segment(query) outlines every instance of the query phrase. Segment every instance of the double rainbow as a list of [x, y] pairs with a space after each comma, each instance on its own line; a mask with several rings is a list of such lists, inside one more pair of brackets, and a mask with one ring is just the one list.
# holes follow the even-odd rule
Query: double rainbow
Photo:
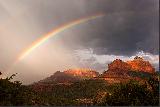
[[45, 35], [44, 34], [41, 38], [37, 40], [32, 44], [28, 47], [19, 55], [18, 60], [19, 61], [23, 59], [27, 56], [34, 50], [41, 45], [46, 41], [54, 36], [55, 36], [59, 33], [60, 33], [65, 30], [69, 28], [73, 27], [82, 23], [84, 23], [88, 21], [93, 20], [100, 17], [102, 17], [106, 14], [101, 13], [99, 14], [97, 14], [90, 16], [78, 19], [73, 21], [60, 26], [54, 29], [50, 32]]

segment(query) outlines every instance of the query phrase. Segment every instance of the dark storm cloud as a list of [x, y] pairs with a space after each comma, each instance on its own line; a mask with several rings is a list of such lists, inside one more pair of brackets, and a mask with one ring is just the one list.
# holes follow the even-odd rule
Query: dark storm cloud
[[[68, 36], [66, 31], [67, 39], [66, 36], [63, 39], [66, 45], [74, 50], [78, 48], [92, 48], [96, 54], [105, 54], [126, 55], [130, 55], [134, 54], [138, 51], [142, 51], [147, 52], [154, 54], [158, 54], [159, 33], [159, 29], [158, 0], [100, 0], [47, 0], [47, 2], [43, 0], [39, 0], [39, 2], [35, 1], [24, 1], [32, 7], [31, 12], [33, 16], [37, 19], [36, 23], [39, 23], [43, 33], [47, 32], [51, 30], [55, 27], [62, 24], [78, 18], [94, 14], [100, 12], [106, 13], [106, 16], [102, 18], [95, 21], [88, 22], [88, 23], [81, 26], [77, 27], [77, 29], [72, 29], [75, 33]], [[74, 38], [74, 41], [69, 38]], [[29, 12], [25, 14], [30, 14]]]
[[[127, 13], [121, 13], [115, 14], [108, 16], [105, 17], [103, 22], [98, 24], [103, 24], [103, 25], [100, 29], [100, 26], [97, 30], [99, 31], [93, 31], [95, 35], [89, 34], [91, 38], [96, 38], [92, 41], [88, 42], [90, 38], [84, 38], [84, 44], [87, 44], [85, 45], [91, 47], [93, 46], [95, 50], [96, 53], [103, 54], [122, 54], [122, 55], [126, 54], [128, 55], [133, 54], [137, 51], [141, 51], [142, 50], [146, 52], [149, 52], [154, 54], [158, 54], [158, 29], [158, 18], [155, 18], [159, 16], [152, 15], [157, 13], [150, 14], [148, 13], [133, 12], [129, 13], [125, 12]], [[95, 25], [95, 29], [96, 27], [98, 25]], [[88, 35], [87, 33], [86, 37]]]
[[[102, 10], [106, 12], [106, 16], [99, 21], [95, 22], [97, 23], [92, 23], [91, 27], [88, 26], [88, 29], [84, 32], [82, 37], [80, 41], [84, 42], [79, 44], [82, 44], [88, 48], [93, 48], [95, 53], [98, 54], [105, 54], [126, 55], [130, 55], [134, 54], [138, 51], [142, 50], [153, 54], [158, 54], [159, 33], [159, 21], [157, 0], [127, 0], [126, 2], [122, 2], [118, 1], [114, 0], [116, 1], [105, 3], [102, 4], [107, 6], [102, 9]], [[97, 4], [97, 9], [101, 9], [102, 8], [98, 8], [98, 3], [94, 3]], [[92, 7], [91, 3], [90, 5], [89, 4], [90, 8]]]

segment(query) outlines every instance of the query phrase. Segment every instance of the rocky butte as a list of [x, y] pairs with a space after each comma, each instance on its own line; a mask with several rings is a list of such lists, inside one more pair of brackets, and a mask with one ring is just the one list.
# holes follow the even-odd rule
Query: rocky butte
[[150, 73], [155, 73], [155, 68], [153, 68], [153, 66], [148, 62], [150, 61], [145, 61], [143, 58], [136, 56], [133, 61], [127, 61], [126, 63], [130, 65], [131, 66], [131, 70], [134, 71], [138, 71]]
[[155, 69], [153, 67], [149, 62], [150, 61], [146, 61], [142, 58], [137, 56], [133, 59], [135, 60], [127, 61], [125, 62], [119, 59], [114, 60], [112, 63], [108, 64], [108, 70], [103, 73], [103, 74], [99, 77], [104, 79], [110, 83], [114, 83], [123, 82], [127, 81], [131, 79], [141, 79], [137, 77], [133, 77], [129, 74], [133, 72], [142, 73], [153, 74], [155, 73]]

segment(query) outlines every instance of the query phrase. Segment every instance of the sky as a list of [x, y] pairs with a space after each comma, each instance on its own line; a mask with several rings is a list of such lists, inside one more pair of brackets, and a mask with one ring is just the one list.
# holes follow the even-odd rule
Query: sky
[[[115, 59], [129, 60], [134, 58], [136, 55], [141, 56], [145, 59], [150, 61], [157, 70], [159, 66], [159, 0], [89, 0], [0, 0], [0, 66], [0, 70], [5, 76], [9, 76], [14, 73], [17, 73], [16, 80], [21, 80], [25, 85], [42, 79], [53, 74], [55, 71], [61, 71], [72, 68], [89, 68], [97, 70], [100, 73], [107, 69], [107, 64], [111, 63]], [[26, 57], [21, 60], [17, 60], [21, 53], [34, 42], [56, 28], [72, 21], [93, 15], [103, 12], [104, 16], [85, 22], [64, 30], [46, 41], [31, 52]]]

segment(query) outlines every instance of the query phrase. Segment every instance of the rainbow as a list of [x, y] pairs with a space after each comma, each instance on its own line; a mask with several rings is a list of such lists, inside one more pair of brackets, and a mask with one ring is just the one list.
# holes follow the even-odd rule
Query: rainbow
[[96, 19], [96, 18], [104, 16], [106, 14], [100, 13], [98, 14], [97, 14], [90, 16], [78, 19], [68, 23], [62, 25], [54, 29], [50, 32], [45, 35], [44, 35], [40, 38], [34, 42], [28, 47], [25, 49], [24, 50], [18, 57], [18, 61], [22, 60], [23, 59], [28, 55], [34, 50], [41, 45], [46, 41], [59, 33], [65, 30], [67, 30], [67, 29], [80, 24], [83, 23], [87, 22], [88, 21]]

